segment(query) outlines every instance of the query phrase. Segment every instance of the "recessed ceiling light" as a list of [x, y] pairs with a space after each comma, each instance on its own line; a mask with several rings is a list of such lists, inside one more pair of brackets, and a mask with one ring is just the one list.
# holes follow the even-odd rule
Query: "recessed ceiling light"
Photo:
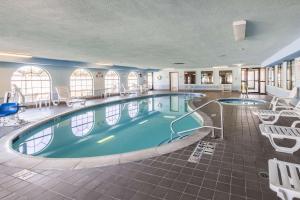
[[27, 58], [32, 58], [32, 56], [24, 54], [18, 54], [12, 53], [0, 52], [0, 56], [8, 57], [12, 57]]
[[96, 65], [105, 66], [113, 66], [113, 64], [111, 63], [102, 63], [99, 62], [95, 63]]
[[232, 64], [239, 67], [240, 67], [246, 64], [242, 63], [238, 63], [236, 64]]
[[227, 66], [213, 66], [212, 68], [218, 69], [227, 68], [229, 67]]
[[162, 70], [170, 71], [175, 70], [175, 68], [165, 68]]

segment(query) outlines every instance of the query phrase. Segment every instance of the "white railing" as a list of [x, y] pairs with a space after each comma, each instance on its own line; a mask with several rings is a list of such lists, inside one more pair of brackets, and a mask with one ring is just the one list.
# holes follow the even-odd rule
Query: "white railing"
[[[223, 108], [222, 104], [217, 100], [219, 99], [215, 99], [215, 100], [208, 101], [208, 102], [187, 113], [178, 118], [174, 120], [170, 123], [171, 135], [171, 137], [170, 141], [174, 140], [173, 139], [173, 135], [177, 134], [180, 138], [181, 137], [183, 136], [181, 134], [192, 131], [197, 130], [204, 128], [211, 128], [212, 130], [212, 136], [214, 136], [214, 130], [216, 129], [220, 130], [221, 134], [221, 139], [225, 138], [224, 137], [223, 132]], [[194, 113], [200, 109], [212, 103], [215, 103], [219, 105], [220, 111], [220, 127], [212, 126], [201, 126], [194, 128], [189, 129], [182, 131], [176, 132], [173, 127], [175, 123], [188, 116]]]

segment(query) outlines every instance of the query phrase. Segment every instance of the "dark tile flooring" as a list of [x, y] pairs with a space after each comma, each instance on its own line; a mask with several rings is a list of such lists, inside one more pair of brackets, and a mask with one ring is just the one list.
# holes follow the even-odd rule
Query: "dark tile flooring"
[[[120, 165], [89, 169], [64, 171], [54, 170], [34, 170], [38, 173], [25, 181], [11, 176], [23, 169], [8, 167], [0, 163], [0, 199], [41, 199], [45, 200], [66, 199], [80, 199], [87, 200], [91, 199], [112, 200], [201, 200], [209, 199], [220, 200], [246, 200], [261, 199], [266, 200], [277, 199], [276, 194], [269, 189], [268, 179], [259, 176], [259, 172], [267, 172], [267, 160], [275, 157], [281, 160], [299, 163], [299, 152], [291, 155], [275, 152], [266, 138], [261, 135], [258, 128], [259, 121], [252, 113], [253, 108], [229, 106], [224, 106], [224, 140], [214, 139], [207, 137], [203, 140], [216, 142], [217, 146], [213, 155], [203, 155], [198, 165], [187, 161], [196, 144], [166, 155]], [[223, 96], [240, 96], [236, 93], [229, 93], [207, 92], [208, 97], [204, 100], [194, 104], [200, 105], [207, 100]], [[203, 110], [211, 116], [217, 125], [219, 118], [211, 114], [217, 114], [217, 106], [211, 106]], [[264, 99], [269, 97], [256, 95], [251, 97]], [[279, 122], [283, 124], [291, 123], [292, 119]]]

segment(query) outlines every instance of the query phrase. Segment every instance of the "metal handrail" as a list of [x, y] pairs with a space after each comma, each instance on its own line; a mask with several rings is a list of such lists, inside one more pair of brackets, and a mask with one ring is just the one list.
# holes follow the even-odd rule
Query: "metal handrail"
[[[214, 129], [217, 129], [221, 131], [221, 139], [225, 138], [224, 137], [223, 132], [223, 105], [217, 100], [219, 99], [216, 99], [209, 101], [202, 105], [189, 112], [174, 120], [170, 123], [171, 135], [171, 142], [173, 138], [173, 134], [177, 134], [177, 135], [181, 136], [182, 133], [184, 133], [200, 129], [205, 128], [212, 128], [213, 134], [214, 137]], [[177, 132], [173, 129], [174, 123], [175, 123], [188, 116], [194, 113], [200, 109], [212, 103], [216, 103], [219, 105], [220, 111], [220, 117], [221, 125], [220, 127], [212, 126], [201, 126], [194, 128], [178, 132]]]

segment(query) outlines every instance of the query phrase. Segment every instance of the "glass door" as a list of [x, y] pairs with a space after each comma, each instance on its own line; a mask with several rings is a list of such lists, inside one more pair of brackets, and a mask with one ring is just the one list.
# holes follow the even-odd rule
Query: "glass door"
[[260, 93], [264, 94], [265, 92], [265, 68], [242, 68], [241, 75], [241, 87], [242, 93], [246, 93], [246, 90], [248, 90], [248, 93]]

